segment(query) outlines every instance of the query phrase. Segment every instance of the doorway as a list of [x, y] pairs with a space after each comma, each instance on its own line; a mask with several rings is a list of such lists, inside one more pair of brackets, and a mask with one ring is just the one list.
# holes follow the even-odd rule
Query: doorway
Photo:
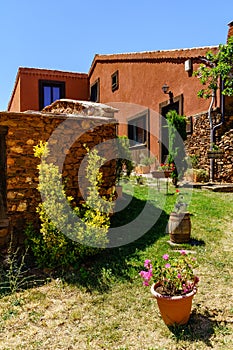
[[168, 126], [166, 118], [166, 116], [169, 111], [174, 110], [179, 114], [183, 115], [183, 95], [181, 95], [177, 97], [172, 99], [173, 100], [166, 101], [160, 104], [159, 108], [161, 117], [160, 120], [161, 120], [160, 125], [160, 141], [161, 139], [160, 155], [161, 163], [165, 163], [167, 160], [169, 152], [169, 141]]

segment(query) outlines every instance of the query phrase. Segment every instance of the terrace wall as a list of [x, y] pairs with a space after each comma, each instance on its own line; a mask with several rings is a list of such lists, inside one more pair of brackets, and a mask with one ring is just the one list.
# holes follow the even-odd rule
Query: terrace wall
[[[22, 233], [27, 222], [35, 222], [36, 218], [36, 208], [41, 200], [40, 195], [37, 189], [38, 183], [38, 169], [39, 159], [34, 157], [34, 151], [33, 147], [41, 141], [47, 141], [55, 131], [59, 130], [58, 138], [53, 138], [51, 142], [53, 149], [52, 155], [54, 164], [58, 162], [60, 157], [64, 155], [64, 163], [61, 170], [66, 181], [67, 195], [73, 195], [77, 204], [83, 199], [79, 189], [78, 178], [78, 173], [81, 162], [86, 153], [85, 144], [91, 149], [96, 145], [114, 137], [116, 136], [116, 121], [114, 118], [74, 116], [69, 118], [65, 115], [35, 112], [29, 113], [0, 112], [0, 127], [5, 126], [8, 130], [5, 136], [6, 152], [6, 199], [2, 198], [6, 203], [6, 214], [10, 220], [13, 231], [17, 233], [19, 240], [22, 239]], [[115, 167], [106, 165], [103, 168], [104, 178], [103, 191], [108, 194], [113, 190], [115, 178]], [[7, 233], [2, 231], [3, 238], [0, 234], [0, 244], [5, 242]], [[70, 144], [75, 132], [78, 136], [74, 142]], [[105, 156], [108, 152], [108, 148], [103, 146]]]
[[[202, 113], [196, 115], [192, 117], [192, 123], [191, 127], [192, 131], [185, 142], [186, 146], [186, 151], [189, 156], [198, 156], [198, 168], [203, 169], [209, 171], [210, 166], [210, 162], [207, 156], [207, 152], [210, 147], [210, 126], [207, 113]], [[233, 116], [226, 116], [224, 124], [220, 128], [216, 130], [216, 143], [220, 148], [224, 150], [224, 155], [222, 159], [215, 159], [215, 174], [214, 178], [216, 181], [232, 183], [233, 181], [233, 128]], [[213, 121], [214, 125], [219, 123], [221, 118], [218, 109], [212, 113]]]

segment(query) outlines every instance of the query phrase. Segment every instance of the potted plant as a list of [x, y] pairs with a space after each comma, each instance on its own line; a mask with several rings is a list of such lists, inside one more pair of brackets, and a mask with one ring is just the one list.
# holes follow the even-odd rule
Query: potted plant
[[215, 144], [213, 144], [210, 150], [207, 151], [207, 157], [210, 159], [222, 159], [224, 155], [224, 150], [219, 148], [220, 147]]
[[170, 241], [173, 243], [186, 243], [190, 241], [191, 231], [191, 223], [190, 214], [187, 210], [187, 204], [184, 199], [184, 196], [179, 192], [181, 191], [177, 189], [176, 191], [177, 197], [175, 208], [173, 212], [171, 212], [168, 223], [168, 230], [170, 237]]
[[174, 170], [175, 172], [175, 166], [173, 162], [169, 163], [171, 162], [166, 162], [168, 163], [161, 163], [159, 167], [159, 170], [164, 172], [164, 177], [168, 178], [168, 176], [169, 178]]
[[207, 171], [208, 170], [202, 169], [193, 169], [193, 180], [195, 183], [202, 182], [202, 183], [204, 182], [208, 182], [209, 180], [209, 175]]
[[141, 161], [141, 165], [142, 165], [144, 169], [142, 169], [142, 172], [145, 173], [150, 173], [151, 167], [151, 165], [155, 163], [155, 159], [157, 158], [153, 157], [150, 157], [144, 156], [146, 157], [143, 157]]
[[166, 325], [178, 325], [185, 324], [188, 322], [190, 315], [193, 297], [197, 291], [197, 284], [199, 280], [194, 271], [197, 266], [196, 258], [189, 255], [183, 250], [179, 252], [172, 252], [168, 254], [165, 254], [160, 258], [153, 262], [150, 260], [145, 260], [144, 265], [145, 270], [143, 270], [139, 273], [143, 280], [143, 285], [147, 286], [151, 286], [151, 292], [154, 298], [156, 298], [161, 315]]

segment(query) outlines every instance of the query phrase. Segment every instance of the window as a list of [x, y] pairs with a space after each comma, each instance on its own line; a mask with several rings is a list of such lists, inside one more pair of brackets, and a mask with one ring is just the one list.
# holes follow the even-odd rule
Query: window
[[40, 80], [39, 83], [39, 98], [40, 110], [44, 108], [46, 106], [57, 100], [65, 97], [65, 84], [64, 82], [50, 81], [44, 81]]
[[147, 140], [147, 115], [145, 114], [141, 116], [130, 120], [128, 122], [128, 137], [130, 141], [130, 146], [135, 146], [145, 144]]
[[118, 89], [119, 85], [119, 76], [118, 69], [117, 71], [113, 73], [111, 77], [112, 79], [112, 92], [113, 92]]
[[90, 95], [90, 100], [93, 102], [99, 102], [99, 88], [100, 82], [98, 78], [91, 86]]

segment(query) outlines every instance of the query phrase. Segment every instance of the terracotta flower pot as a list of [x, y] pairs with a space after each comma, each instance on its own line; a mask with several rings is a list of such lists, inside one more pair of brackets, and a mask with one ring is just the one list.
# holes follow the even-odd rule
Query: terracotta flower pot
[[170, 178], [172, 171], [168, 170], [164, 170], [164, 174], [165, 178]]
[[161, 284], [157, 283], [151, 286], [151, 291], [152, 295], [156, 298], [157, 302], [162, 318], [166, 325], [170, 326], [171, 325], [183, 325], [187, 323], [190, 317], [193, 296], [196, 294], [196, 287], [191, 292], [184, 295], [176, 296], [166, 296], [162, 295], [155, 290]]

